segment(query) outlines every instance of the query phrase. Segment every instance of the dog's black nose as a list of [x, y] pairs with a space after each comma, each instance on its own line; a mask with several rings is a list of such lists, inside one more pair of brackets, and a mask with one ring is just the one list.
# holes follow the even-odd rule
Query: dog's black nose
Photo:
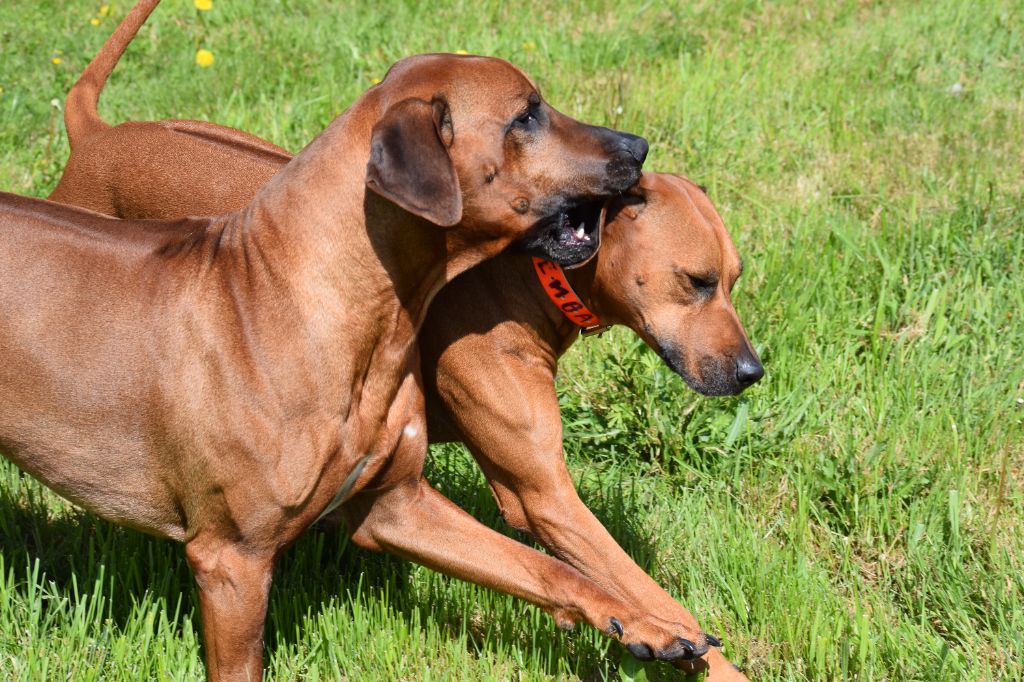
[[736, 378], [738, 383], [741, 387], [745, 388], [755, 383], [762, 378], [764, 374], [764, 370], [763, 366], [754, 355], [747, 352], [743, 352], [737, 357], [736, 366]]
[[647, 156], [649, 149], [649, 143], [642, 137], [626, 133], [622, 133], [623, 141], [624, 146], [628, 152], [639, 164], [643, 164]]

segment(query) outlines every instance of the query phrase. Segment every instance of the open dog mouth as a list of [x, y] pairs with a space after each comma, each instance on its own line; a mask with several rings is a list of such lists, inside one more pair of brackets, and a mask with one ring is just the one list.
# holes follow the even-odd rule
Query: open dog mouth
[[522, 243], [522, 248], [526, 253], [543, 258], [567, 267], [577, 267], [589, 261], [598, 251], [605, 214], [605, 199], [580, 203], [571, 208], [563, 209], [553, 216], [540, 221]]

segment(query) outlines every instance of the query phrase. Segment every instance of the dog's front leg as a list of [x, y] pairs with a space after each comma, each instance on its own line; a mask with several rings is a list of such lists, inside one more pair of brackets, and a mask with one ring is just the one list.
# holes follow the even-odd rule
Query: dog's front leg
[[[663, 619], [684, 624], [692, 631], [700, 631], [697, 619], [632, 560], [580, 499], [564, 462], [560, 442], [548, 444], [550, 456], [542, 456], [543, 447], [528, 461], [515, 462], [503, 457], [500, 468], [475, 448], [471, 449], [484, 470], [506, 518], [520, 529], [529, 533], [554, 554], [575, 567], [600, 586], [629, 603], [646, 610]], [[680, 661], [678, 666], [690, 673], [708, 669], [708, 681], [747, 680], [716, 648], [711, 648], [701, 660]]]
[[[485, 473], [506, 522], [530, 534], [553, 553], [613, 595], [664, 620], [681, 623], [692, 632], [701, 631], [697, 619], [630, 558], [579, 497], [564, 458], [560, 412], [550, 372], [540, 363], [521, 363], [507, 356], [504, 362], [487, 366], [486, 371], [439, 374], [439, 381], [451, 395], [471, 395], [473, 400], [448, 400], [449, 405], [469, 404], [472, 410], [452, 412], [460, 434]], [[746, 680], [714, 647], [700, 660], [679, 662], [690, 673], [708, 668], [710, 680]], [[477, 378], [472, 384], [456, 385], [462, 375]], [[487, 357], [482, 351], [474, 357]]]
[[253, 550], [223, 539], [200, 536], [186, 544], [186, 556], [198, 584], [203, 626], [207, 678], [212, 682], [259, 682], [262, 678], [263, 633], [275, 554], [269, 550]]
[[[637, 657], [667, 660], [694, 658], [708, 651], [704, 635], [681, 624], [662, 620], [612, 595], [567, 564], [528, 547], [482, 525], [432, 488], [418, 472], [411, 476], [402, 456], [397, 454], [391, 463], [402, 475], [401, 480], [390, 480], [388, 471], [340, 508], [356, 544], [373, 550], [388, 551], [448, 575], [516, 596], [546, 609], [561, 627], [570, 627], [579, 619], [621, 640]], [[409, 449], [420, 451], [426, 446], [421, 440]], [[410, 446], [409, 439], [403, 438], [398, 450]], [[410, 459], [422, 459], [422, 453], [413, 453]]]

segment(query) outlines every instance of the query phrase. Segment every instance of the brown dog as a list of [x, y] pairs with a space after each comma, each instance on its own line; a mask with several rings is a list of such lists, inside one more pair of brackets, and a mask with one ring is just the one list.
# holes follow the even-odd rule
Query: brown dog
[[[551, 551], [612, 592], [658, 616], [699, 629], [698, 622], [625, 553], [578, 496], [564, 459], [561, 422], [554, 381], [559, 357], [580, 337], [579, 330], [547, 297], [528, 258], [505, 253], [469, 271], [442, 289], [431, 305], [419, 339], [426, 385], [430, 442], [463, 441], [483, 469], [506, 522], [530, 534]], [[605, 325], [624, 324], [636, 331], [693, 388], [705, 394], [738, 393], [761, 377], [763, 370], [730, 301], [730, 292], [742, 269], [736, 250], [709, 198], [694, 183], [680, 176], [645, 172], [630, 204], [617, 201], [610, 207], [601, 250], [589, 264], [567, 272], [569, 283], [581, 300]], [[703, 658], [710, 680], [746, 680], [714, 647]]]
[[329, 507], [339, 503], [356, 541], [529, 600], [567, 624], [578, 618], [620, 638], [629, 648], [671, 660], [707, 647], [701, 633], [658, 618], [600, 587], [566, 564], [483, 527], [432, 489], [421, 476], [426, 437], [415, 335], [435, 291], [456, 275], [528, 235], [544, 257], [563, 258], [556, 245], [577, 239], [568, 215], [636, 184], [647, 145], [640, 138], [581, 124], [547, 106], [528, 77], [506, 62], [492, 58], [427, 55], [400, 61], [235, 214], [170, 223], [117, 220], [51, 202], [0, 194], [0, 451], [68, 499], [110, 520], [186, 543], [186, 555], [199, 584], [209, 676], [220, 681], [259, 679], [262, 630], [273, 564], [280, 552]]
[[[577, 497], [563, 459], [561, 425], [553, 382], [557, 359], [578, 337], [578, 328], [561, 315], [545, 295], [527, 258], [507, 254], [475, 268], [444, 288], [432, 305], [421, 333], [431, 441], [465, 440], [486, 473], [506, 519], [614, 593], [666, 619], [678, 621], [697, 631], [697, 621], [628, 557]], [[605, 230], [603, 250], [595, 262], [569, 272], [569, 281], [605, 323], [625, 323], [642, 335], [696, 390], [706, 393], [735, 393], [759, 378], [762, 370], [728, 299], [739, 268], [735, 250], [712, 204], [694, 184], [676, 176], [646, 174], [632, 196], [617, 204]], [[73, 156], [52, 198], [123, 216], [176, 218], [187, 212], [212, 213], [240, 206], [290, 158], [285, 151], [239, 131], [198, 121], [133, 122], [110, 127], [99, 118], [95, 108], [102, 87], [121, 54], [156, 2], [143, 2], [128, 16], [69, 94], [66, 117]], [[713, 679], [741, 678], [714, 649], [706, 655]], [[217, 183], [195, 183], [199, 177], [215, 176]], [[599, 234], [577, 247], [593, 248]], [[210, 167], [224, 170], [213, 174], [195, 172]]]

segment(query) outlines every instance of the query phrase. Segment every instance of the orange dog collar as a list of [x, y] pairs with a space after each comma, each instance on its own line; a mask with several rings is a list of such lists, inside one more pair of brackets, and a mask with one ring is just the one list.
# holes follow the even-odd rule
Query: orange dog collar
[[557, 264], [538, 257], [533, 257], [533, 263], [539, 281], [543, 289], [550, 299], [566, 318], [582, 328], [582, 335], [589, 335], [605, 331], [611, 325], [602, 325], [597, 315], [590, 311], [572, 288], [561, 266]]

